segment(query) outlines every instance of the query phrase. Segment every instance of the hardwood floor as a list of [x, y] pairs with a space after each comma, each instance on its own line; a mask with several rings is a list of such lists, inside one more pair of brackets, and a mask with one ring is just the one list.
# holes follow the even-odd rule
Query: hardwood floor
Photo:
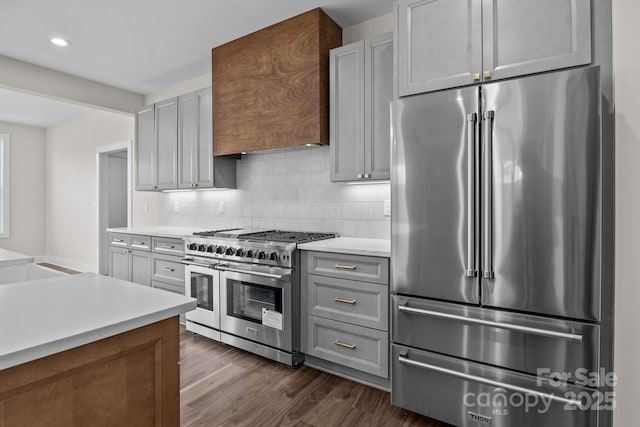
[[181, 426], [323, 426], [417, 426], [444, 427], [444, 424], [391, 405], [388, 393], [304, 366], [294, 369], [252, 354], [190, 333], [181, 326], [180, 346], [181, 356]]
[[38, 265], [51, 269], [59, 271], [64, 273], [71, 274], [80, 274], [80, 272], [75, 270], [74, 270], [54, 264], [45, 262], [40, 262], [42, 263], [37, 263]]

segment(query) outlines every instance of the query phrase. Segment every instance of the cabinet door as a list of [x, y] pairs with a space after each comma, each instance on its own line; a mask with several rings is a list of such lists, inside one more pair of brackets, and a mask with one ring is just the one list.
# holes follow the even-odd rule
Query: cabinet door
[[364, 172], [369, 174], [369, 179], [390, 179], [390, 102], [393, 97], [393, 34], [389, 33], [379, 37], [365, 41], [365, 121]]
[[331, 50], [330, 56], [330, 140], [331, 162], [331, 181], [352, 181], [358, 179], [358, 174], [364, 173], [364, 42], [359, 42]]
[[[213, 172], [213, 149], [212, 143], [213, 139], [212, 132], [212, 109], [211, 87], [197, 91], [195, 94], [196, 110], [196, 128], [197, 136], [193, 154], [194, 158], [193, 167], [195, 168], [193, 174], [198, 188], [202, 188], [213, 187], [214, 183]], [[235, 174], [235, 167], [233, 173]]]
[[140, 251], [134, 250], [130, 252], [130, 265], [131, 269], [130, 281], [147, 286], [151, 285], [150, 253], [145, 251]]
[[483, 76], [490, 74], [489, 79], [500, 79], [591, 63], [591, 38], [590, 29], [591, 23], [590, 0], [483, 0], [482, 18], [483, 22]]
[[177, 142], [178, 102], [178, 98], [171, 98], [155, 104], [155, 112], [156, 121], [155, 125], [157, 149], [156, 162], [157, 169], [156, 176], [156, 181], [157, 189], [173, 189], [177, 188]]
[[135, 190], [152, 190], [155, 184], [154, 174], [155, 156], [155, 133], [154, 105], [143, 107], [136, 111], [135, 118], [135, 151], [136, 177]]
[[195, 181], [194, 172], [194, 148], [197, 144], [196, 121], [196, 110], [195, 93], [189, 93], [178, 98], [178, 173], [178, 188], [192, 188]]
[[124, 248], [109, 247], [109, 276], [119, 279], [124, 280], [129, 280], [129, 249]]
[[[482, 67], [482, 31], [481, 27], [482, 11], [482, 2], [472, 0], [400, 0], [398, 12], [398, 75], [399, 95], [403, 96], [446, 88], [471, 84], [478, 80]], [[539, 2], [530, 2], [536, 6]]]

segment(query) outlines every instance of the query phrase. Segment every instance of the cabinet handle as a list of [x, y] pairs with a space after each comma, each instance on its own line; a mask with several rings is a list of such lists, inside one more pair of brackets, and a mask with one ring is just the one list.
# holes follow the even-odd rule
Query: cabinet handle
[[363, 175], [364, 179], [369, 179], [371, 177], [369, 173], [364, 173]]
[[480, 80], [480, 73], [473, 73], [472, 76], [473, 80], [475, 81]]
[[335, 269], [352, 270], [350, 271], [356, 270], [357, 267], [353, 265], [349, 265], [335, 264], [334, 267]]
[[174, 247], [174, 245], [162, 245], [161, 247], [164, 249], [173, 249]]
[[356, 303], [356, 300], [349, 300], [337, 297], [333, 299], [335, 300], [333, 301], [348, 304], [352, 304], [352, 305]]
[[119, 243], [123, 243], [125, 241], [122, 239], [113, 239], [113, 242]]
[[145, 245], [145, 242], [141, 241], [134, 241], [133, 244], [136, 245]]
[[164, 271], [171, 272], [175, 271], [175, 269], [167, 267], [164, 267], [162, 270]]
[[352, 344], [347, 344], [342, 342], [338, 340], [335, 340], [334, 343], [335, 345], [347, 348], [353, 350], [357, 349], [356, 348], [356, 345]]
[[483, 77], [486, 78], [491, 78], [492, 76], [492, 72], [489, 70], [485, 71], [484, 70]]
[[363, 178], [363, 174], [362, 173], [358, 173], [357, 175], [357, 179], [361, 179]]
[[159, 187], [155, 185], [151, 188], [154, 190], [157, 190], [158, 188]]

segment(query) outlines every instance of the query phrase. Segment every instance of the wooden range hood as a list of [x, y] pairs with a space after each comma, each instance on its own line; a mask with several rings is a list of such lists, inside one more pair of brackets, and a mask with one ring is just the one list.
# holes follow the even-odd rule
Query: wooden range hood
[[317, 8], [212, 49], [213, 155], [222, 155], [312, 144], [328, 145], [329, 141], [328, 105], [329, 101], [329, 50], [342, 44], [342, 30], [322, 9]]

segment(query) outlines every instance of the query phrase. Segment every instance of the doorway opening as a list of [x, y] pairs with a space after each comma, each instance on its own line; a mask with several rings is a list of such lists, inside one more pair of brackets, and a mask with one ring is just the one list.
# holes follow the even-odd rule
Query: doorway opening
[[131, 208], [130, 173], [130, 158], [129, 142], [123, 147], [119, 144], [98, 150], [98, 243], [99, 251], [98, 258], [99, 266], [98, 270], [99, 274], [108, 275], [109, 271], [108, 251], [109, 247], [109, 241], [106, 228], [127, 227], [130, 223]]

